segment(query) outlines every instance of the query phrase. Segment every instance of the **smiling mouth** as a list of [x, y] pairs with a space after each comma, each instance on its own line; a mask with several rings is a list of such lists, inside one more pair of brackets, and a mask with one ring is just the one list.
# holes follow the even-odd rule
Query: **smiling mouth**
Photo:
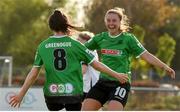
[[108, 26], [109, 29], [115, 29], [115, 26]]
[[109, 28], [107, 29], [113, 30], [116, 28]]

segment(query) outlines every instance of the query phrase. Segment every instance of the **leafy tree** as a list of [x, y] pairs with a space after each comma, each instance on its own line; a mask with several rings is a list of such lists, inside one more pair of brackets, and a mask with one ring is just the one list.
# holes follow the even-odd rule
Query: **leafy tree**
[[[168, 65], [170, 65], [173, 58], [175, 54], [175, 47], [176, 43], [174, 39], [167, 34], [165, 34], [159, 38], [158, 51], [156, 54], [156, 56]], [[159, 70], [157, 67], [158, 73], [160, 76], [164, 76], [165, 75], [165, 71]]]
[[[172, 17], [174, 18], [169, 19], [169, 21], [167, 25], [159, 30], [161, 32], [166, 32], [173, 37], [174, 40], [178, 43], [180, 43], [180, 26], [179, 28], [180, 22], [180, 8], [176, 8], [176, 12], [173, 14], [177, 15]], [[175, 52], [176, 52], [174, 57], [172, 61], [173, 63], [173, 65], [172, 65], [175, 70], [179, 70], [180, 63], [179, 59], [180, 55], [180, 49], [179, 51], [180, 47], [180, 44], [176, 44], [176, 47]]]
[[[50, 33], [50, 31], [48, 27], [47, 20], [50, 13], [53, 8], [51, 4], [48, 4], [43, 0], [3, 0], [0, 3], [0, 14], [3, 15], [0, 19], [0, 45], [1, 43], [0, 55], [12, 55], [14, 60], [13, 62], [14, 66], [18, 67], [19, 66], [26, 66], [30, 64], [32, 64], [34, 57], [35, 51], [37, 47], [40, 42], [41, 41], [48, 37]], [[61, 2], [61, 6], [63, 6], [65, 0], [59, 0], [59, 5]]]
[[[47, 7], [47, 6], [44, 2], [44, 0], [24, 0], [23, 2], [20, 0], [4, 0], [0, 2], [0, 8], [1, 6], [0, 13], [2, 15], [0, 19], [0, 31], [1, 29], [0, 38], [0, 44], [1, 44], [3, 48], [0, 49], [0, 54], [3, 55], [8, 55], [7, 51], [9, 50], [8, 47], [12, 41], [16, 40], [17, 36], [18, 35], [23, 32], [27, 32], [31, 30], [32, 29], [29, 29], [31, 25], [35, 20], [41, 16], [42, 11], [46, 9]], [[37, 13], [34, 13], [35, 12]]]
[[[45, 20], [41, 19], [39, 19], [35, 21], [29, 27], [31, 30], [28, 32], [23, 32], [20, 34], [18, 34], [16, 39], [10, 43], [8, 50], [9, 48], [8, 53], [13, 56], [14, 60], [14, 64], [17, 66], [26, 66], [30, 64], [32, 64], [37, 47], [40, 42], [46, 38], [47, 38], [50, 33], [50, 31], [47, 27], [46, 18]], [[17, 47], [14, 47], [15, 46]]]
[[[111, 8], [116, 7], [121, 7], [125, 9], [126, 10], [126, 14], [130, 17], [132, 24], [137, 24], [141, 26], [146, 29], [152, 30], [153, 31], [157, 29], [166, 23], [166, 19], [170, 18], [170, 17], [173, 13], [173, 7], [172, 9], [171, 5], [168, 5], [166, 0], [160, 0], [162, 1], [154, 0], [106, 0], [106, 2], [103, 1], [105, 0], [93, 0], [93, 4], [86, 9], [85, 8], [87, 16], [89, 19], [87, 22], [87, 28], [88, 28], [92, 31], [97, 32], [95, 33], [103, 31], [105, 28], [103, 24], [104, 24], [104, 16], [106, 11]], [[98, 24], [98, 28], [97, 26]]]

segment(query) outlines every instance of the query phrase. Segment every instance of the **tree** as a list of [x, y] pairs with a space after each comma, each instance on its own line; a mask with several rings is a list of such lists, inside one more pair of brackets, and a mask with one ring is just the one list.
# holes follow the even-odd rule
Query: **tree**
[[[170, 66], [172, 60], [175, 54], [175, 49], [176, 43], [174, 39], [170, 36], [167, 34], [165, 34], [161, 36], [158, 41], [159, 41], [158, 48], [158, 53], [157, 51], [156, 56], [168, 65]], [[160, 70], [157, 68], [158, 73], [161, 77], [165, 75], [165, 71]]]
[[[0, 54], [3, 55], [10, 55], [6, 52], [9, 50], [8, 48], [11, 43], [15, 40], [16, 40], [17, 36], [18, 35], [23, 32], [27, 32], [31, 30], [32, 29], [29, 29], [31, 25], [36, 19], [40, 17], [43, 10], [46, 10], [47, 5], [45, 4], [43, 0], [24, 0], [23, 2], [20, 0], [4, 0], [0, 2], [0, 8], [1, 6], [0, 13], [2, 15], [0, 19], [0, 27], [1, 31], [0, 36], [0, 43], [2, 47], [0, 50]], [[32, 13], [35, 12], [37, 13]]]
[[[180, 26], [179, 28], [180, 20], [180, 8], [176, 8], [176, 10], [174, 14], [176, 15], [174, 16], [170, 19], [169, 18], [168, 24], [164, 27], [163, 27], [158, 31], [161, 32], [166, 32], [173, 37], [174, 40], [178, 43], [180, 43]], [[172, 65], [175, 70], [179, 70], [180, 63], [179, 59], [180, 55], [180, 50], [177, 49], [180, 49], [180, 44], [176, 44], [175, 55], [172, 61], [173, 63]]]
[[[16, 67], [20, 66], [20, 67], [29, 65], [33, 63], [35, 51], [39, 43], [43, 40], [48, 37], [51, 32], [50, 31], [48, 27], [47, 21], [49, 15], [53, 9], [51, 5], [46, 3], [45, 0], [2, 0], [0, 3], [0, 14], [3, 15], [0, 19], [0, 45], [1, 43], [0, 55], [12, 55], [14, 60], [13, 63]], [[65, 0], [59, 0], [59, 5], [60, 3], [62, 7], [65, 2]]]

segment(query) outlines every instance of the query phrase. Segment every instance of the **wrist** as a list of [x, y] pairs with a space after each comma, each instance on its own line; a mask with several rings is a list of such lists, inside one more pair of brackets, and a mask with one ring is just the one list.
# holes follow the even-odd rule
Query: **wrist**
[[169, 67], [166, 65], [165, 64], [162, 68], [163, 70], [167, 70]]

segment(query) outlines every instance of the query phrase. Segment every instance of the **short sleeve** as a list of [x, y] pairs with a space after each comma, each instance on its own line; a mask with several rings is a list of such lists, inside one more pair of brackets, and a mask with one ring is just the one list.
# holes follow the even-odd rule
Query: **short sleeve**
[[95, 36], [88, 41], [84, 44], [88, 49], [93, 50], [98, 49], [98, 42], [97, 44], [98, 38], [100, 35], [99, 34]]
[[83, 45], [79, 43], [78, 46], [78, 55], [82, 62], [83, 61], [85, 63], [89, 64], [93, 62], [94, 58], [94, 56], [89, 49], [88, 49]]
[[133, 55], [137, 58], [139, 58], [146, 50], [143, 46], [137, 39], [134, 35], [131, 34], [129, 38], [129, 39], [128, 43], [130, 47], [130, 50], [132, 54]]
[[43, 62], [38, 49], [37, 49], [35, 57], [33, 66], [36, 67], [41, 67], [43, 64]]

